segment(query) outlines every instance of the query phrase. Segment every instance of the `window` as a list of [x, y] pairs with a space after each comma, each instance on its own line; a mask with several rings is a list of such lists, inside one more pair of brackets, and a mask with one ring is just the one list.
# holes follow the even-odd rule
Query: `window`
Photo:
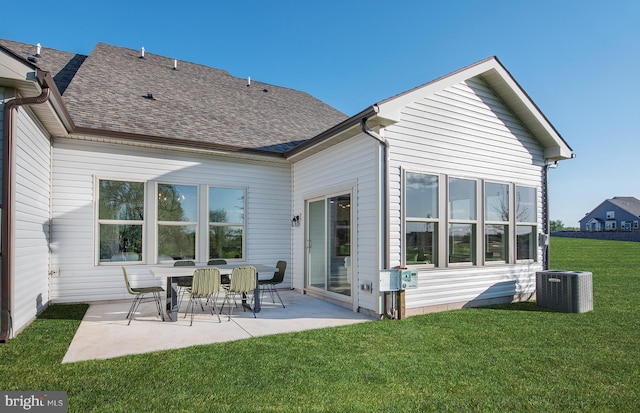
[[606, 214], [606, 219], [615, 219], [615, 211], [607, 211]]
[[98, 183], [98, 244], [99, 248], [98, 255], [100, 263], [114, 261], [131, 261], [138, 262], [142, 261], [143, 243], [144, 207], [144, 182], [105, 180], [100, 179]]
[[[478, 179], [451, 177], [445, 175], [425, 174], [406, 171], [404, 175], [404, 204], [405, 220], [404, 265], [431, 265], [439, 267], [486, 264], [511, 264], [517, 261], [536, 261], [538, 257], [538, 188], [521, 186], [506, 182], [494, 182]], [[446, 185], [438, 184], [447, 181]]]
[[405, 214], [406, 218], [405, 233], [405, 264], [437, 264], [438, 222], [438, 176], [407, 172], [405, 178], [406, 208]]
[[536, 260], [537, 207], [536, 209], [537, 202], [536, 188], [516, 186], [516, 208], [515, 212], [516, 216], [516, 258], [519, 260]]
[[509, 221], [510, 217], [509, 212], [509, 185], [505, 184], [487, 182], [485, 185], [485, 203], [484, 207], [485, 225], [485, 260], [489, 262], [492, 261], [500, 261], [504, 262], [508, 261], [508, 257]]
[[169, 260], [195, 259], [198, 200], [197, 194], [198, 190], [197, 186], [189, 185], [179, 185], [159, 183], [158, 188], [157, 214], [158, 230], [158, 261]]
[[208, 209], [209, 241], [209, 258], [238, 259], [242, 259], [244, 255], [245, 208], [245, 190], [236, 188], [219, 188], [209, 187]]
[[476, 181], [474, 180], [455, 178], [449, 178], [449, 196], [448, 203], [449, 225], [449, 263], [469, 263], [474, 264], [476, 261], [476, 244], [477, 196]]
[[633, 221], [633, 229], [636, 230], [639, 228], [638, 221]]

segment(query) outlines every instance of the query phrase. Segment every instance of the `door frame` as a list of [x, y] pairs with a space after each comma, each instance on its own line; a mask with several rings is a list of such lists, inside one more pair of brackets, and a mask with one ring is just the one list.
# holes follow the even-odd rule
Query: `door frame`
[[[306, 218], [304, 228], [304, 293], [314, 296], [357, 311], [358, 306], [357, 297], [357, 237], [357, 204], [354, 196], [355, 190], [355, 184], [347, 186], [339, 186], [331, 188], [326, 188], [320, 192], [304, 195], [304, 209]], [[341, 195], [349, 195], [351, 208], [350, 219], [350, 255], [351, 259], [350, 278], [350, 296], [348, 296], [311, 286], [309, 278], [310, 274], [309, 267], [309, 226], [310, 222], [309, 203], [327, 199]], [[327, 224], [326, 215], [326, 204], [325, 207], [325, 229]], [[326, 251], [326, 239], [325, 241], [325, 253]]]

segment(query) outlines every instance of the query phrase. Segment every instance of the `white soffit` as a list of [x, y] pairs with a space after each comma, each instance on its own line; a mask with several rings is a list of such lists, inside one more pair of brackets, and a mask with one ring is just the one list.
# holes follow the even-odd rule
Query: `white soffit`
[[[43, 90], [36, 79], [36, 69], [1, 49], [0, 50], [0, 87], [15, 88], [18, 92], [20, 97], [34, 97], [40, 95]], [[51, 135], [65, 136], [67, 133], [66, 129], [53, 108], [50, 100], [43, 104], [37, 105], [30, 105], [30, 109], [34, 112], [44, 126]]]

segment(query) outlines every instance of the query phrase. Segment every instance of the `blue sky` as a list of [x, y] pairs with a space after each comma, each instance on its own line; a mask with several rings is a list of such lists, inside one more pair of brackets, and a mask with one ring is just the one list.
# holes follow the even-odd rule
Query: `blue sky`
[[578, 155], [576, 159], [562, 162], [550, 175], [550, 199], [551, 219], [560, 219], [568, 226], [578, 226], [578, 220], [602, 201], [613, 196], [633, 196], [640, 199], [640, 106], [636, 100], [640, 93], [640, 1], [618, 1], [564, 0], [444, 1], [412, 0], [238, 1], [74, 1], [33, 1], [3, 3], [0, 37], [88, 55], [98, 41], [151, 53], [223, 69], [237, 76], [308, 92], [350, 116], [374, 103], [490, 56], [498, 57]]

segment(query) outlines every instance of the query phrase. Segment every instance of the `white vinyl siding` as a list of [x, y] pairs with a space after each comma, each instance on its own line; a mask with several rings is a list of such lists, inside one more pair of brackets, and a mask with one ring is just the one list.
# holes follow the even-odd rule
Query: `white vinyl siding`
[[519, 294], [529, 294], [535, 290], [535, 273], [531, 276], [531, 268], [527, 266], [505, 265], [506, 266], [467, 267], [452, 271], [448, 269], [422, 271], [418, 272], [418, 289], [408, 290], [406, 294], [407, 308], [429, 308], [429, 311], [440, 311], [461, 308], [471, 301], [476, 305], [486, 305], [503, 302], [502, 298], [515, 296]]
[[[127, 298], [120, 266], [95, 266], [95, 229], [94, 186], [96, 178], [169, 182], [180, 184], [246, 188], [246, 262], [273, 265], [279, 260], [291, 261], [290, 229], [291, 225], [290, 166], [285, 163], [269, 161], [264, 162], [189, 153], [57, 139], [53, 148], [55, 159], [53, 171], [52, 266], [59, 269], [59, 276], [52, 279], [51, 296], [55, 302], [86, 301]], [[154, 281], [148, 269], [155, 259], [154, 246], [145, 246], [144, 263], [127, 268], [133, 280]], [[145, 225], [145, 241], [150, 242], [155, 236], [155, 227]], [[207, 257], [206, 245], [198, 245], [198, 257]], [[147, 205], [153, 205], [152, 193], [147, 195]], [[146, 211], [146, 215], [155, 213], [153, 207]]]
[[[295, 163], [293, 167], [293, 212], [302, 214], [305, 210], [305, 200], [316, 197], [352, 191], [352, 209], [355, 204], [355, 211], [352, 211], [352, 224], [355, 228], [351, 262], [354, 309], [359, 307], [377, 311], [378, 295], [362, 291], [359, 285], [376, 281], [380, 263], [380, 254], [379, 201], [378, 194], [380, 182], [379, 175], [381, 145], [370, 137], [361, 135], [322, 151], [318, 154]], [[305, 218], [303, 214], [302, 224], [293, 228], [292, 235], [293, 255], [295, 259], [292, 266], [295, 288], [300, 289], [304, 288], [305, 267]]]
[[14, 264], [12, 314], [14, 332], [19, 331], [37, 315], [49, 301], [48, 271], [49, 267], [49, 242], [50, 172], [51, 168], [50, 141], [36, 122], [34, 122], [27, 107], [20, 107], [17, 117], [16, 140], [16, 171]]
[[[405, 169], [413, 172], [476, 180], [507, 182], [535, 188], [537, 195], [537, 228], [541, 228], [541, 177], [545, 161], [542, 147], [522, 124], [481, 78], [472, 78], [408, 105], [401, 110], [400, 121], [384, 130], [384, 135], [391, 143], [391, 169], [392, 195], [391, 200], [392, 229], [391, 240], [401, 240], [403, 236], [401, 205], [393, 195], [395, 188], [400, 188], [401, 169]], [[540, 268], [542, 250], [538, 246], [536, 263], [528, 263], [526, 267], [518, 265], [457, 267], [447, 268], [419, 268], [418, 289], [406, 291], [406, 310], [465, 301], [481, 300], [487, 297], [505, 297], [519, 293], [532, 293], [535, 289], [535, 271]], [[401, 264], [402, 245], [392, 249], [391, 266]], [[447, 246], [446, 232], [441, 230], [439, 248]], [[484, 219], [480, 216], [477, 229], [484, 229]], [[516, 241], [510, 233], [510, 246]]]

